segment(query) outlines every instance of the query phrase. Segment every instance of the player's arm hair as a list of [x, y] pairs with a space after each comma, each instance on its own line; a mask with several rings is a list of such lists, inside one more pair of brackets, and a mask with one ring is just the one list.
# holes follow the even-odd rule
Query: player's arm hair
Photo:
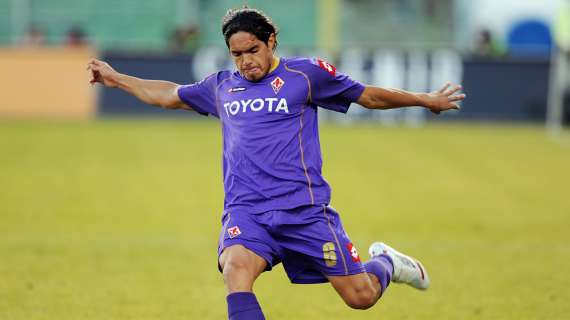
[[424, 101], [425, 93], [416, 93], [398, 89], [376, 87], [372, 86], [367, 86], [357, 101], [357, 103], [368, 109], [388, 109], [413, 106], [424, 106]]
[[152, 105], [167, 109], [179, 109], [192, 110], [192, 108], [180, 100], [177, 92], [179, 85], [170, 81], [156, 80], [147, 80], [123, 74], [118, 74], [115, 79], [118, 87], [136, 97], [143, 102]]

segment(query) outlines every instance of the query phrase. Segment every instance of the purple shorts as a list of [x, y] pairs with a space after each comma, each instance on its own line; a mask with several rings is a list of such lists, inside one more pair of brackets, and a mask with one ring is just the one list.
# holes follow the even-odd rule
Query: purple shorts
[[291, 283], [323, 283], [328, 281], [326, 276], [340, 276], [356, 274], [365, 272], [356, 249], [351, 242], [343, 227], [338, 213], [331, 207], [324, 205], [314, 205], [285, 210], [278, 210], [255, 214], [237, 211], [225, 212], [222, 218], [223, 225], [220, 236], [218, 248], [218, 257], [226, 247], [238, 244], [242, 245], [267, 261], [266, 271], [270, 270], [282, 261]]

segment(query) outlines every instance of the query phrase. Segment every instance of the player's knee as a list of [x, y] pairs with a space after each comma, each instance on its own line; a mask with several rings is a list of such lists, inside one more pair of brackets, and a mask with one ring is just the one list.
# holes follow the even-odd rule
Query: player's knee
[[378, 293], [371, 288], [363, 288], [355, 291], [347, 297], [343, 297], [346, 304], [350, 307], [354, 309], [359, 309], [364, 310], [368, 309], [373, 306], [374, 306], [378, 299]]
[[228, 249], [227, 255], [225, 255], [221, 265], [224, 279], [229, 280], [236, 278], [247, 278], [254, 277], [255, 271], [255, 264], [250, 254], [246, 251], [246, 249], [239, 246], [235, 246]]
[[222, 267], [223, 269], [223, 273], [224, 277], [239, 274], [245, 274], [250, 273], [251, 263], [247, 257], [237, 255], [229, 258], [225, 261]]

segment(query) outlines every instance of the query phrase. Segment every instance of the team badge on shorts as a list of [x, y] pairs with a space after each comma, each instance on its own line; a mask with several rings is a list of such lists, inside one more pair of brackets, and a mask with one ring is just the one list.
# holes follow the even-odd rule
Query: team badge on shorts
[[277, 76], [271, 83], [271, 85], [276, 95], [278, 93], [283, 86], [285, 82], [281, 78]]
[[228, 228], [227, 231], [229, 235], [230, 238], [234, 238], [240, 235], [241, 233], [241, 232], [238, 226], [235, 226]]
[[358, 252], [356, 248], [352, 243], [348, 243], [347, 246], [348, 251], [349, 251], [353, 262], [361, 262], [361, 260], [359, 256]]

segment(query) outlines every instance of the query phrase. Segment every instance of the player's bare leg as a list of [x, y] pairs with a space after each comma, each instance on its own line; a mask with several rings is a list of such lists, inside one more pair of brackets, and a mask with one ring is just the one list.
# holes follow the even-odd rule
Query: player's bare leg
[[402, 253], [383, 243], [377, 242], [371, 245], [369, 251], [371, 258], [368, 262], [363, 263], [367, 273], [345, 276], [329, 276], [328, 279], [347, 305], [356, 309], [366, 309], [371, 307], [377, 302], [388, 287], [391, 281], [407, 284], [415, 288], [423, 290], [428, 289], [430, 282], [429, 277], [425, 268], [419, 261]]
[[264, 270], [267, 262], [250, 250], [241, 245], [234, 245], [224, 249], [220, 257], [219, 262], [223, 272], [224, 280], [228, 294], [235, 292], [252, 292], [253, 283]]
[[356, 309], [367, 309], [373, 306], [381, 296], [382, 290], [379, 280], [375, 275], [368, 273], [361, 273], [361, 274], [342, 276], [329, 276], [328, 279], [337, 292], [349, 307]]
[[228, 315], [230, 320], [261, 320], [265, 319], [255, 296], [252, 291], [254, 282], [257, 278], [265, 269], [267, 262], [250, 250], [241, 245], [234, 245], [224, 249], [220, 257], [219, 262], [223, 272], [224, 280], [228, 294], [227, 298], [228, 308]]

